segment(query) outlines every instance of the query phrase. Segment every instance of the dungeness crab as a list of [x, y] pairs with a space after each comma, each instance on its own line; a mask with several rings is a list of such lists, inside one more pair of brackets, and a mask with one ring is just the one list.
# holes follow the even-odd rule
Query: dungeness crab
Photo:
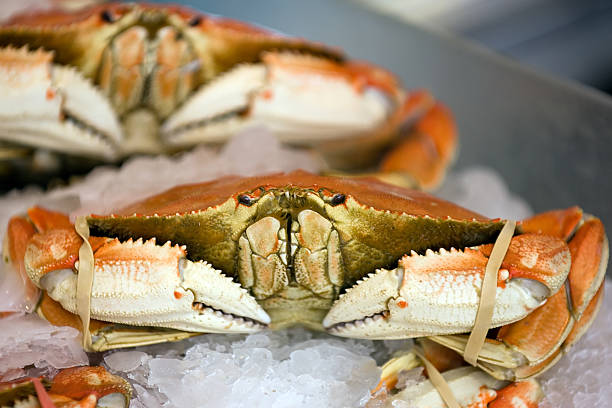
[[220, 144], [244, 127], [265, 124], [282, 142], [317, 150], [332, 169], [343, 170], [371, 168], [383, 159], [378, 170], [426, 189], [439, 183], [456, 149], [456, 133], [454, 123], [448, 111], [425, 92], [407, 93], [391, 73], [367, 63], [346, 60], [340, 51], [320, 44], [280, 35], [237, 21], [214, 17], [181, 7], [139, 4], [109, 3], [73, 13], [56, 11], [16, 16], [0, 28], [0, 157], [14, 157], [39, 149], [106, 160], [116, 160], [133, 153], [168, 153], [203, 143]]
[[[92, 349], [99, 350], [173, 340], [201, 333], [244, 333], [299, 324], [341, 336], [376, 339], [395, 339], [425, 336], [463, 353], [462, 334], [473, 330], [485, 267], [504, 222], [490, 219], [427, 194], [390, 185], [371, 179], [348, 179], [318, 176], [301, 171], [262, 177], [227, 177], [211, 182], [177, 187], [108, 215], [94, 215], [86, 218], [93, 261], [93, 285], [84, 292], [90, 303]], [[518, 224], [496, 276], [495, 305], [488, 338], [476, 364], [500, 380], [526, 379], [544, 370], [583, 333], [593, 318], [602, 296], [602, 283], [607, 264], [608, 246], [602, 223], [574, 208], [537, 215]], [[9, 223], [5, 257], [45, 293], [37, 311], [54, 324], [69, 324], [81, 329], [79, 304], [84, 242], [66, 215], [32, 207], [26, 216], [16, 216]], [[392, 378], [397, 370], [387, 369], [385, 376]]]

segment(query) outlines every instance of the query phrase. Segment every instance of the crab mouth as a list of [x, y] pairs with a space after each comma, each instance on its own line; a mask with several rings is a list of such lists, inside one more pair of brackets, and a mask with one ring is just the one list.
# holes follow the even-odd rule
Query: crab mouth
[[338, 231], [334, 229], [332, 223], [316, 211], [304, 209], [294, 214], [287, 212], [263, 217], [247, 227], [241, 235], [238, 241], [239, 250], [237, 263], [238, 279], [242, 285], [250, 291], [260, 304], [272, 318], [274, 328], [286, 327], [298, 324], [321, 329], [320, 323], [337, 296], [343, 283], [343, 264]]

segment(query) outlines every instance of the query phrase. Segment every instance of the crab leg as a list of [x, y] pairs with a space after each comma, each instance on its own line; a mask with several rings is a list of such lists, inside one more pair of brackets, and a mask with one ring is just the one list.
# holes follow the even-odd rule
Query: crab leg
[[[433, 251], [428, 249], [424, 256], [414, 253], [405, 256], [399, 261], [398, 268], [391, 270], [380, 269], [348, 290], [334, 304], [322, 323], [331, 333], [342, 336], [383, 339], [415, 337], [434, 334], [467, 332], [473, 326], [480, 294], [479, 290], [492, 244], [472, 248]], [[542, 304], [549, 295], [557, 292], [563, 284], [570, 269], [570, 252], [564, 241], [558, 238], [539, 234], [522, 234], [513, 238], [498, 274], [496, 304], [493, 316], [493, 327], [500, 326], [523, 318], [531, 311]]]
[[25, 48], [17, 49], [8, 47], [0, 49], [0, 119], [0, 140], [17, 144], [107, 159], [113, 159], [116, 154], [116, 146], [121, 142], [122, 132], [116, 116], [106, 98], [90, 84], [91, 83], [74, 69], [52, 64], [52, 53], [40, 50], [31, 52]]
[[386, 155], [381, 162], [380, 171], [384, 173], [406, 173], [416, 180], [418, 185], [426, 189], [432, 189], [441, 183], [447, 166], [454, 160], [457, 142], [457, 132], [455, 123], [449, 110], [435, 99], [426, 91], [419, 91], [411, 94], [406, 100], [399, 113], [398, 127], [401, 139]]
[[111, 374], [102, 367], [75, 367], [62, 370], [54, 377], [49, 389], [49, 383], [45, 380], [41, 381], [37, 378], [21, 380], [9, 383], [0, 383], [0, 401], [3, 407], [7, 404], [11, 406], [41, 406], [45, 408], [58, 408], [67, 407], [94, 408], [98, 406], [128, 407], [131, 395], [131, 386], [125, 379]]
[[35, 304], [39, 295], [39, 290], [30, 280], [26, 272], [24, 262], [24, 257], [27, 243], [32, 236], [36, 233], [34, 226], [27, 220], [23, 217], [16, 216], [10, 219], [7, 227], [7, 231], [3, 246], [3, 256], [5, 264], [12, 264], [18, 275], [24, 287], [24, 301], [30, 304]]
[[[442, 375], [455, 399], [463, 407], [482, 407], [499, 408], [536, 407], [543, 397], [542, 389], [534, 379], [510, 384], [502, 381], [497, 381], [492, 377], [472, 367], [462, 367], [463, 359], [456, 353], [425, 338], [418, 339], [421, 353]], [[387, 406], [391, 406], [393, 402], [399, 400], [408, 402], [418, 407], [422, 406], [433, 407], [437, 406], [445, 407], [434, 384], [429, 381], [415, 384], [407, 387], [398, 382], [402, 372], [408, 371], [425, 364], [413, 349], [393, 358], [382, 367], [381, 379], [378, 385], [372, 392], [372, 399], [385, 402]], [[425, 373], [429, 378], [428, 368], [425, 368]], [[400, 392], [391, 393], [395, 389]]]
[[[497, 380], [485, 373], [472, 367], [461, 367], [444, 372], [443, 376], [461, 407], [470, 408], [484, 407], [495, 408], [530, 407], [537, 407], [539, 402], [543, 399], [543, 393], [539, 385], [535, 380], [513, 383], [509, 385], [505, 382]], [[430, 381], [424, 381], [408, 387], [390, 397], [384, 406], [394, 406], [392, 401], [407, 401], [415, 407], [442, 408], [446, 407], [437, 390]]]
[[[91, 297], [91, 318], [118, 323], [133, 324], [138, 321], [139, 325], [167, 327], [181, 330], [203, 332], [251, 332], [259, 330], [270, 321], [268, 316], [247, 291], [207, 263], [187, 261], [185, 247], [173, 246], [169, 243], [157, 245], [154, 239], [121, 242], [116, 239], [93, 237], [90, 242], [94, 251], [94, 279]], [[43, 289], [66, 310], [72, 313], [76, 313], [76, 296], [78, 261], [78, 251], [81, 241], [65, 215], [36, 208], [31, 210], [35, 225], [41, 227], [40, 232], [32, 236], [25, 251], [25, 269], [34, 283]], [[45, 221], [53, 220], [54, 228], [44, 231]]]
[[[381, 69], [361, 63], [339, 63], [332, 60], [313, 56], [282, 53], [265, 53], [261, 63], [240, 65], [206, 85], [165, 122], [162, 128], [162, 136], [168, 145], [185, 146], [203, 142], [220, 142], [240, 129], [255, 125], [266, 125], [284, 142], [305, 146], [323, 145], [324, 152], [336, 157], [338, 151], [352, 148], [363, 138], [369, 147], [377, 146], [378, 152], [391, 136], [389, 121], [400, 106], [403, 96], [395, 79], [391, 74]], [[335, 167], [346, 165], [335, 160], [329, 163]], [[333, 137], [335, 141], [332, 146], [325, 143]]]

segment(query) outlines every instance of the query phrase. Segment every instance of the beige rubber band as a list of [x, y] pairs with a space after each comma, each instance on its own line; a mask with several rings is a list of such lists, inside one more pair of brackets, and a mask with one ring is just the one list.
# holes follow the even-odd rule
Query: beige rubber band
[[91, 292], [93, 281], [94, 259], [93, 251], [89, 241], [90, 232], [86, 218], [82, 216], [76, 218], [75, 225], [75, 229], [78, 235], [84, 240], [79, 250], [79, 259], [77, 281], [77, 297], [76, 301], [77, 313], [81, 320], [82, 324], [83, 348], [88, 351], [92, 351], [92, 337], [89, 329], [90, 321]]
[[464, 353], [464, 360], [473, 366], [476, 366], [478, 356], [486, 338], [486, 336], [491, 324], [494, 311], [496, 294], [498, 272], [509, 246], [516, 227], [516, 221], [507, 221], [496, 240], [487, 263], [481, 289], [480, 299], [474, 325], [467, 342]]
[[436, 368], [424, 355], [416, 346], [413, 349], [414, 354], [420, 358], [427, 371], [429, 379], [438, 392], [441, 398], [448, 408], [461, 408], [460, 404], [457, 401], [450, 387], [440, 372]]

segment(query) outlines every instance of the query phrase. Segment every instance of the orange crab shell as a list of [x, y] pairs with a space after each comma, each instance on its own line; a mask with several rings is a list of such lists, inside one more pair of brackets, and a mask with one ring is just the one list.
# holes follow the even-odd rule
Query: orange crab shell
[[299, 170], [290, 173], [251, 177], [228, 176], [209, 182], [179, 186], [113, 213], [117, 216], [130, 216], [134, 214], [141, 216], [185, 214], [219, 206], [232, 196], [238, 205], [238, 196], [249, 193], [261, 194], [267, 190], [292, 187], [311, 190], [315, 192], [322, 191], [331, 196], [335, 192], [351, 196], [365, 208], [396, 213], [404, 213], [419, 217], [487, 222], [492, 220], [481, 215], [425, 193], [414, 190], [409, 190], [381, 182], [375, 179], [355, 179], [319, 176]]
[[[102, 36], [104, 29], [130, 13], [138, 13], [149, 14], [151, 19], [180, 19], [185, 27], [199, 31], [207, 36], [207, 47], [212, 50], [219, 68], [216, 73], [222, 72], [237, 63], [255, 60], [264, 48], [269, 48], [287, 49], [308, 51], [335, 60], [343, 59], [341, 51], [336, 48], [298, 38], [289, 37], [236, 20], [208, 15], [184, 6], [140, 3], [109, 3], [95, 6], [75, 12], [59, 10], [31, 12], [14, 16], [2, 25], [7, 39], [11, 38], [15, 47], [21, 42], [31, 48], [41, 47], [55, 50], [55, 60], [60, 63], [90, 68], [84, 70], [85, 75], [90, 77], [96, 74], [94, 68], [99, 66], [98, 62], [101, 57], [99, 46], [107, 40]], [[95, 44], [90, 42], [95, 39]], [[9, 34], [13, 30], [14, 34]]]

